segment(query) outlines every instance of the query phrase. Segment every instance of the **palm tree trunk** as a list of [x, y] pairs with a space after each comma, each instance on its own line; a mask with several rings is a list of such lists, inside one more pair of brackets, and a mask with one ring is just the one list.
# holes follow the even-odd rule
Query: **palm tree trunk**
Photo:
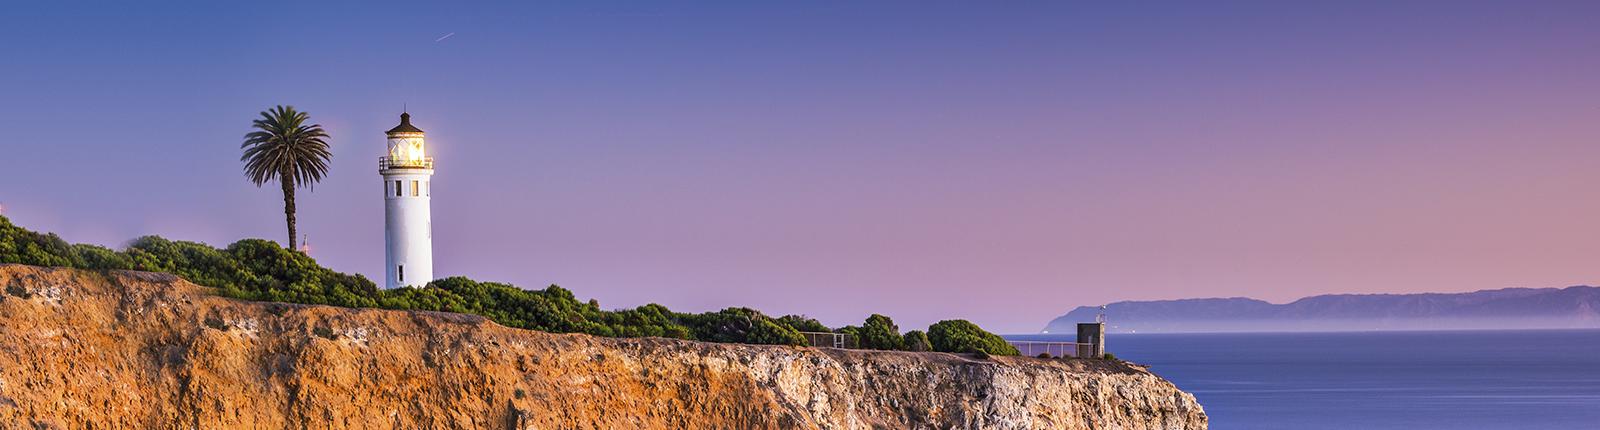
[[295, 192], [293, 178], [286, 168], [279, 174], [279, 181], [282, 185], [284, 197], [286, 220], [289, 238], [288, 242], [288, 249], [292, 250], [296, 249], [296, 219]]

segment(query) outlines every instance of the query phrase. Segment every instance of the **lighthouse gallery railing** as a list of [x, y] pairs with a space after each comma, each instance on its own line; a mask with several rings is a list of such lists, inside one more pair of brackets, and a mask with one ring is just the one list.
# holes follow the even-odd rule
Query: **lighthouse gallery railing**
[[397, 158], [385, 156], [378, 159], [380, 170], [395, 168], [413, 168], [432, 169], [434, 166], [434, 161], [432, 157], [424, 157], [419, 159]]

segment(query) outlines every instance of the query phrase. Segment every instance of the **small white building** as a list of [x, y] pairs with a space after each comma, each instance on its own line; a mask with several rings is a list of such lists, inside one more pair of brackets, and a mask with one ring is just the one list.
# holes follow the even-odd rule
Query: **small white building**
[[433, 172], [433, 158], [427, 156], [423, 130], [411, 125], [409, 113], [402, 113], [399, 125], [387, 131], [387, 155], [379, 158], [379, 172], [384, 181], [385, 214], [386, 276], [385, 289], [425, 285], [433, 279], [431, 235], [431, 176]]

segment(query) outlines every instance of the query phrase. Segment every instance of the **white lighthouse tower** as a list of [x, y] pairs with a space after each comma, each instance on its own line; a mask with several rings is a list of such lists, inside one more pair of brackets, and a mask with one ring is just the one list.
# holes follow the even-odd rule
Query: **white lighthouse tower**
[[379, 158], [379, 172], [384, 181], [385, 199], [386, 289], [425, 285], [433, 279], [432, 261], [430, 200], [433, 159], [426, 155], [424, 132], [411, 124], [409, 113], [402, 113], [399, 125], [387, 131], [387, 155]]

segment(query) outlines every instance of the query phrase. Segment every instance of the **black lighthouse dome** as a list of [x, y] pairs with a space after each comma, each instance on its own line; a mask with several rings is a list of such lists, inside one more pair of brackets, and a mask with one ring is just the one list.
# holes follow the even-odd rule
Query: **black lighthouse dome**
[[405, 133], [422, 133], [424, 131], [412, 125], [410, 121], [410, 117], [409, 113], [402, 113], [400, 117], [402, 122], [397, 126], [387, 131], [386, 134]]

